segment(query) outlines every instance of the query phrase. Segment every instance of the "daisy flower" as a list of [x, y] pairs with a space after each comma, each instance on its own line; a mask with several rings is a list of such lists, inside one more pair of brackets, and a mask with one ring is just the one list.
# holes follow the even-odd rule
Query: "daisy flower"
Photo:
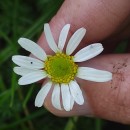
[[111, 80], [112, 78], [112, 73], [102, 70], [98, 70], [93, 68], [87, 67], [82, 67], [78, 66], [78, 62], [83, 62], [88, 60], [96, 56], [102, 52], [103, 51], [103, 47], [101, 43], [95, 43], [87, 46], [80, 50], [75, 54], [72, 56], [73, 53], [75, 49], [76, 49], [83, 38], [86, 32], [86, 28], [81, 28], [76, 31], [69, 40], [64, 53], [64, 49], [68, 33], [70, 28], [70, 24], [66, 24], [63, 28], [60, 33], [58, 44], [55, 42], [50, 29], [49, 24], [44, 24], [44, 30], [45, 36], [49, 46], [51, 49], [55, 54], [50, 56], [46, 54], [46, 53], [39, 45], [32, 41], [28, 39], [24, 38], [20, 38], [18, 41], [21, 47], [33, 54], [36, 58], [34, 58], [27, 56], [16, 55], [12, 57], [13, 62], [18, 66], [14, 68], [14, 72], [22, 77], [18, 80], [18, 84], [21, 85], [27, 85], [36, 82], [40, 80], [45, 79], [47, 80], [47, 82], [43, 84], [41, 89], [38, 93], [35, 100], [35, 106], [40, 107], [44, 104], [45, 99], [51, 88], [53, 88], [51, 99], [52, 104], [56, 109], [69, 111], [73, 109], [74, 103], [81, 105], [85, 104], [84, 103], [84, 99], [81, 88], [80, 87], [75, 78], [77, 77], [81, 79], [86, 80], [97, 82], [106, 82]]

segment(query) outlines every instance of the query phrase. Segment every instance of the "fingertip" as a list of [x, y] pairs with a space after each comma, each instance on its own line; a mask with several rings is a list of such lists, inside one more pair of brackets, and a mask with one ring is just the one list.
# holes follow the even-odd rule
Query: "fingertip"
[[[92, 117], [93, 115], [92, 109], [91, 109], [86, 97], [86, 95], [84, 95], [85, 99], [85, 101], [83, 105], [79, 105], [75, 103], [74, 104], [73, 108], [71, 109], [73, 110], [67, 111], [62, 107], [62, 110], [59, 110], [55, 108], [52, 104], [51, 100], [52, 90], [51, 90], [47, 96], [45, 102], [44, 101], [44, 106], [48, 111], [57, 116], [63, 117], [78, 116], [85, 116]], [[61, 103], [62, 105], [62, 102]]]

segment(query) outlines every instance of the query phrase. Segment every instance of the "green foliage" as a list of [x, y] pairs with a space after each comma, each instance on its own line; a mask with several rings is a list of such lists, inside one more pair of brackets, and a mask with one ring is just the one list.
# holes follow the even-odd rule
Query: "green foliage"
[[34, 108], [34, 100], [37, 93], [40, 87], [40, 85], [19, 86], [17, 83], [18, 76], [14, 74], [12, 69], [14, 65], [11, 60], [12, 55], [21, 53], [25, 53], [19, 47], [17, 43], [18, 38], [22, 36], [33, 39], [37, 40], [41, 33], [43, 28], [43, 24], [49, 21], [55, 14], [59, 8], [63, 1], [64, 0], [26, 0], [28, 1], [22, 0], [1, 0], [0, 3], [0, 61], [0, 130], [11, 130], [9, 129], [18, 130], [72, 130], [76, 130], [80, 129], [84, 130], [88, 129], [89, 130], [102, 130], [105, 123], [101, 120], [97, 119], [92, 119], [85, 117], [77, 117], [65, 118], [57, 117], [53, 115], [44, 108]]

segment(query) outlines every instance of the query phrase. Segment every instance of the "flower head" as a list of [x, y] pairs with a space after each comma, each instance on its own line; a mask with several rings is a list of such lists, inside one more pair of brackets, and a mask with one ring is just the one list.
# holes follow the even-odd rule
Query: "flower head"
[[[75, 49], [76, 49], [83, 38], [86, 32], [86, 28], [81, 28], [76, 31], [72, 36], [68, 42], [65, 53], [63, 50], [66, 42], [66, 41], [70, 26], [69, 24], [65, 25], [61, 31], [59, 38], [58, 44], [56, 44], [53, 37], [50, 29], [49, 24], [45, 24], [44, 27], [44, 32], [49, 46], [55, 53], [55, 54], [51, 56], [46, 54], [44, 50], [38, 45], [34, 42], [28, 39], [24, 38], [19, 38], [18, 42], [23, 48], [33, 54], [36, 58], [34, 58], [26, 56], [16, 55], [12, 57], [13, 62], [18, 65], [18, 67], [14, 67], [14, 72], [17, 74], [23, 76], [19, 79], [18, 84], [21, 85], [25, 85], [33, 83], [38, 81], [42, 79], [47, 79], [47, 82], [43, 84], [41, 89], [38, 93], [35, 100], [35, 106], [40, 107], [43, 105], [44, 101], [52, 86], [53, 85], [54, 86], [51, 99], [52, 103], [52, 105], [56, 108], [60, 110], [65, 109], [63, 110], [69, 111], [73, 108], [74, 102], [75, 102], [80, 105], [84, 104], [84, 99], [81, 88], [75, 79], [75, 77], [77, 77], [81, 79], [86, 80], [97, 82], [104, 82], [108, 81], [112, 79], [112, 75], [110, 72], [96, 69], [88, 67], [82, 67], [78, 66], [77, 62], [82, 62], [90, 59], [96, 56], [102, 52], [103, 51], [103, 47], [101, 43], [96, 43], [89, 45], [82, 49], [72, 56], [73, 53]], [[62, 103], [61, 105], [61, 101], [62, 99]]]

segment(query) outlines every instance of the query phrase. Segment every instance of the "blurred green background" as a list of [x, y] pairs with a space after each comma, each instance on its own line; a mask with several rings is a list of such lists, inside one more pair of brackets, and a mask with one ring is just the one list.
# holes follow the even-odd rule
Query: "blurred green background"
[[[64, 118], [55, 116], [49, 112], [44, 108], [35, 108], [34, 103], [35, 97], [40, 87], [40, 85], [19, 86], [17, 83], [18, 77], [13, 73], [12, 69], [14, 65], [11, 60], [11, 56], [15, 54], [23, 54], [27, 53], [20, 48], [17, 42], [18, 38], [22, 36], [32, 39], [35, 41], [37, 40], [43, 30], [43, 23], [48, 22], [57, 11], [60, 7], [64, 0], [26, 0], [28, 1], [22, 0], [1, 0], [0, 3], [0, 130], [46, 130], [104, 130], [116, 130], [114, 129], [121, 130], [130, 130], [130, 126], [103, 120], [95, 118], [81, 117], [76, 117]], [[120, 52], [120, 48], [116, 50]]]

